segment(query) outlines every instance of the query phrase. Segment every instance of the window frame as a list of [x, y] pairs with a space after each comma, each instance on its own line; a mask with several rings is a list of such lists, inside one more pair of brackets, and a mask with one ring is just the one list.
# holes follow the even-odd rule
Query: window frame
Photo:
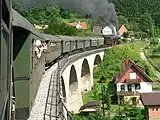
[[[130, 80], [133, 80], [137, 78], [137, 76], [136, 72], [130, 72], [129, 75]], [[133, 76], [134, 76], [134, 77], [133, 78]]]
[[[120, 85], [120, 89], [121, 91], [125, 91], [125, 85], [124, 84]], [[122, 89], [122, 88], [124, 88]], [[123, 90], [124, 89], [124, 90]]]

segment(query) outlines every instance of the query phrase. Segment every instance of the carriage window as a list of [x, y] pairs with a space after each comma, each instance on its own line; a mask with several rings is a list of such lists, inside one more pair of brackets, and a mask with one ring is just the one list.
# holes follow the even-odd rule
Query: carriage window
[[6, 5], [5, 0], [3, 0], [2, 3], [2, 18], [5, 23], [9, 29], [9, 18], [10, 20], [9, 15], [10, 13], [9, 12]]
[[65, 42], [65, 46], [66, 45], [70, 44], [70, 42]]
[[56, 46], [56, 43], [51, 43], [51, 46]]

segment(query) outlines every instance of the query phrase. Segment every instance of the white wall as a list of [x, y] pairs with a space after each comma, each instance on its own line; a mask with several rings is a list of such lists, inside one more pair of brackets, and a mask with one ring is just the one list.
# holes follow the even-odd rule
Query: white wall
[[102, 30], [102, 34], [105, 35], [113, 35], [113, 33], [112, 29], [108, 26], [107, 26]]
[[140, 83], [141, 89], [139, 92], [142, 93], [148, 92], [152, 92], [152, 83], [148, 82], [142, 82]]
[[[153, 92], [152, 91], [152, 83], [148, 82], [141, 82], [140, 85], [140, 90], [136, 90], [137, 91], [141, 93]], [[117, 92], [120, 92], [121, 91], [121, 87], [119, 86], [124, 85], [125, 85], [125, 91], [128, 91], [127, 84], [123, 83], [117, 83], [116, 87], [117, 85]], [[132, 88], [132, 91], [135, 91], [135, 86]]]

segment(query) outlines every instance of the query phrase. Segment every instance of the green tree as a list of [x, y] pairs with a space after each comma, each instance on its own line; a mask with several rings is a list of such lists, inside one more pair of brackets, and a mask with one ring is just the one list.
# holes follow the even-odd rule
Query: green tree
[[14, 9], [20, 13], [23, 14], [25, 10], [25, 6], [23, 4], [21, 0], [13, 0], [12, 3], [12, 5], [13, 9]]
[[153, 34], [153, 30], [152, 32], [154, 23], [150, 13], [147, 12], [141, 15], [140, 16], [139, 25], [141, 26], [141, 30], [144, 32], [148, 32], [151, 36]]
[[128, 27], [129, 22], [128, 24], [128, 19], [124, 16], [120, 15], [119, 17], [118, 15], [118, 25], [120, 29], [121, 25], [126, 25], [124, 26]]
[[95, 83], [92, 89], [93, 91], [93, 96], [95, 100], [98, 100], [99, 98], [98, 86], [97, 83]]
[[159, 26], [160, 24], [160, 11], [156, 11], [158, 12], [153, 13], [153, 18], [156, 25]]

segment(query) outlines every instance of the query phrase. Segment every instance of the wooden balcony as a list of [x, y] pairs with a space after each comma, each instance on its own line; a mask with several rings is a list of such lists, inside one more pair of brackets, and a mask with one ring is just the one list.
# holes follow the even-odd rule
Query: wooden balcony
[[135, 91], [121, 91], [116, 93], [118, 94], [116, 95], [121, 96], [135, 96], [140, 95], [139, 92]]

